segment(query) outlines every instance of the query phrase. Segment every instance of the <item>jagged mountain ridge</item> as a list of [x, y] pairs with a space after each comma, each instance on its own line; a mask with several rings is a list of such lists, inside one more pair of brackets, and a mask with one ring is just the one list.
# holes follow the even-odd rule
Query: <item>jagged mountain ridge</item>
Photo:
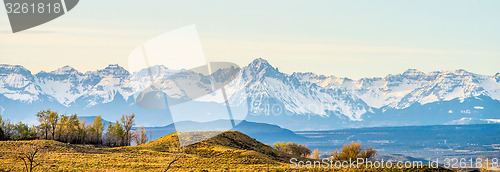
[[[480, 75], [461, 70], [424, 73], [414, 69], [410, 69], [401, 74], [355, 80], [311, 73], [300, 73], [286, 74], [281, 72], [263, 59], [259, 58], [242, 68], [242, 74], [229, 84], [227, 90], [230, 94], [230, 101], [236, 104], [249, 103], [250, 107], [250, 114], [289, 113], [293, 115], [314, 115], [324, 117], [336, 116], [345, 121], [363, 121], [378, 113], [383, 113], [387, 111], [402, 110], [414, 106], [421, 106], [432, 103], [456, 100], [463, 101], [470, 98], [487, 97], [494, 101], [500, 100], [500, 73], [493, 76]], [[118, 65], [111, 65], [101, 70], [82, 73], [68, 66], [49, 72], [40, 72], [33, 75], [30, 71], [19, 65], [0, 65], [0, 94], [5, 97], [0, 106], [2, 113], [7, 107], [5, 102], [29, 105], [34, 104], [44, 104], [48, 102], [68, 108], [90, 109], [107, 104], [117, 104], [114, 106], [134, 106], [135, 99], [140, 92], [149, 86], [150, 80], [149, 72], [145, 69], [132, 74]], [[180, 97], [186, 96], [184, 90], [178, 87], [176, 83], [166, 79], [161, 84], [168, 95]], [[167, 78], [180, 71], [168, 69], [164, 66], [152, 66], [151, 70], [155, 79]], [[199, 80], [200, 83], [207, 79], [202, 76], [196, 75], [185, 75], [183, 80]], [[238, 69], [228, 69], [222, 73], [240, 72]], [[249, 98], [245, 100], [241, 98], [242, 89]]]
[[[494, 100], [500, 100], [500, 83], [498, 79], [499, 74], [492, 76], [488, 76], [475, 74], [462, 70], [424, 73], [411, 68], [402, 74], [393, 75], [389, 75], [384, 78], [363, 78], [359, 80], [353, 80], [346, 78], [339, 78], [332, 76], [317, 75], [313, 73], [294, 73], [290, 75], [284, 74], [279, 72], [263, 59], [257, 59], [247, 67], [243, 76], [252, 77], [254, 83], [246, 84], [247, 88], [254, 92], [252, 100], [258, 100], [259, 96], [264, 94], [281, 102], [288, 102], [283, 106], [287, 109], [304, 114], [313, 114], [326, 115], [330, 114], [343, 115], [347, 116], [351, 120], [362, 120], [361, 115], [371, 112], [375, 109], [403, 109], [417, 103], [421, 105], [442, 101], [449, 101], [455, 99], [462, 101], [467, 98], [473, 97], [484, 96], [489, 97]], [[316, 105], [321, 108], [305, 108], [309, 105]], [[294, 103], [289, 105], [290, 99]], [[291, 96], [287, 92], [292, 92]], [[285, 94], [282, 90], [286, 90]], [[334, 113], [327, 113], [331, 111]]]

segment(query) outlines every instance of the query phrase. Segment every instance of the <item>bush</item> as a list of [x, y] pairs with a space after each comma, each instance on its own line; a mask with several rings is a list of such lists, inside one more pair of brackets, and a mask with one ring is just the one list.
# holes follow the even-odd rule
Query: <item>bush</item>
[[310, 158], [315, 159], [319, 159], [319, 150], [317, 147], [313, 152]]
[[298, 144], [291, 142], [285, 143], [277, 142], [274, 144], [274, 148], [280, 151], [290, 154], [303, 157], [307, 157], [313, 152], [304, 145]]
[[376, 153], [376, 150], [371, 147], [363, 148], [361, 147], [361, 143], [357, 143], [353, 142], [351, 144], [343, 146], [340, 153], [337, 149], [331, 154], [333, 160], [343, 161], [354, 160], [358, 158], [369, 159], [373, 157]]

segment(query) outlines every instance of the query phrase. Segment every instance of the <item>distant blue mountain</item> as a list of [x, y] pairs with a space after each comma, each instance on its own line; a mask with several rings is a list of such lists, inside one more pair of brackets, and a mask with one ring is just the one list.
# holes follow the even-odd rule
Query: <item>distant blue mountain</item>
[[[97, 116], [79, 116], [80, 121], [83, 121], [84, 120], [86, 125], [92, 124]], [[102, 122], [105, 126], [106, 129], [108, 125], [109, 127], [110, 122], [111, 124], [115, 124], [115, 122], [111, 122], [103, 119], [102, 119], [101, 123]]]
[[[282, 128], [276, 125], [267, 124], [263, 123], [259, 123], [244, 121], [239, 121], [237, 126], [230, 130], [233, 130], [239, 131], [261, 142], [272, 145], [274, 143], [278, 141], [283, 142], [287, 142], [291, 141], [296, 142], [304, 142], [308, 139], [306, 137], [298, 135], [291, 131], [287, 129]], [[216, 120], [218, 121], [204, 122], [204, 123], [188, 121], [184, 121], [160, 127], [145, 127], [148, 134], [148, 139], [150, 135], [152, 137], [149, 139], [155, 140], [166, 135], [176, 132], [175, 126], [185, 128], [189, 128], [189, 131], [213, 131], [226, 130], [226, 124], [229, 122], [226, 120]], [[79, 116], [80, 120], [85, 120], [86, 124], [88, 125], [92, 123], [97, 116]], [[105, 128], [114, 123], [103, 119], [102, 122], [105, 124]], [[141, 127], [140, 126], [136, 125], [133, 127], [133, 131]]]
[[[298, 135], [291, 131], [287, 129], [282, 128], [276, 125], [272, 125], [263, 123], [258, 123], [246, 121], [242, 121], [231, 130], [239, 131], [261, 142], [272, 145], [274, 143], [278, 141], [283, 142], [304, 142], [308, 139], [306, 137]], [[162, 127], [145, 127], [146, 131], [151, 134], [152, 140], [154, 140], [164, 136], [175, 132], [175, 126], [186, 128], [190, 128], [190, 131], [211, 131], [224, 130], [227, 123], [227, 121], [223, 120], [217, 120], [219, 121], [206, 122], [204, 123], [188, 121], [179, 122]]]

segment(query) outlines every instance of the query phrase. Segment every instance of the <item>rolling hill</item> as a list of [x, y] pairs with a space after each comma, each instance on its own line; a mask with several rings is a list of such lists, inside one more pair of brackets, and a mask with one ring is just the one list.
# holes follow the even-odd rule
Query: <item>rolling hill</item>
[[[291, 141], [300, 143], [305, 142], [307, 138], [296, 134], [292, 131], [278, 126], [269, 124], [252, 122], [247, 121], [239, 121], [237, 125], [230, 130], [238, 131], [247, 135], [261, 142], [268, 144], [272, 144], [278, 141], [283, 142], [287, 142]], [[228, 122], [224, 120], [218, 120], [216, 121], [207, 122], [201, 123], [202, 122], [185, 121], [179, 122], [165, 126], [161, 127], [145, 127], [147, 132], [151, 133], [151, 140], [155, 140], [161, 137], [176, 132], [176, 126], [182, 128], [188, 128], [192, 131], [205, 131], [224, 130], [223, 126]]]
[[[0, 141], [0, 171], [24, 171], [24, 165], [18, 157], [20, 152], [33, 150], [33, 146], [39, 149], [34, 162], [41, 164], [34, 171], [325, 171], [320, 169], [292, 169], [288, 163], [291, 158], [306, 161], [311, 159], [297, 157], [276, 150], [238, 131], [228, 131], [207, 140], [183, 147], [179, 147], [178, 133], [174, 133], [142, 145], [112, 148], [89, 145], [74, 145], [48, 140], [20, 141]], [[414, 171], [431, 170], [425, 167], [420, 169], [388, 169], [392, 171]], [[350, 171], [354, 170], [371, 171], [381, 171], [385, 169], [366, 169], [335, 169], [339, 171]], [[196, 132], [191, 136], [198, 137], [204, 132]], [[442, 171], [451, 171], [443, 168], [433, 170]]]
[[[174, 171], [227, 170], [248, 171], [270, 169], [279, 169], [283, 170], [288, 168], [285, 162], [294, 156], [278, 151], [265, 144], [259, 142], [254, 139], [236, 131], [228, 131], [208, 140], [184, 147], [180, 148], [176, 132], [145, 144], [137, 146], [120, 147], [112, 148], [89, 145], [77, 145], [67, 144], [55, 141], [45, 140], [23, 141], [0, 141], [1, 152], [0, 155], [0, 171], [22, 171], [24, 166], [22, 162], [16, 158], [20, 149], [26, 149], [24, 145], [37, 145], [41, 149], [36, 160], [42, 165], [36, 170], [47, 171], [87, 171], [91, 170], [120, 171], [165, 171], [173, 160], [174, 161], [169, 168]], [[294, 158], [303, 159], [298, 157]]]

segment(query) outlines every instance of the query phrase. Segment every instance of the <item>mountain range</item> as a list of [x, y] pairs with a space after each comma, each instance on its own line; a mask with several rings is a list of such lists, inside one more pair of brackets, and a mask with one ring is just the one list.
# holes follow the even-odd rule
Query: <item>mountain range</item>
[[[138, 124], [148, 126], [164, 126], [172, 123], [171, 111], [163, 109], [158, 110], [141, 108], [135, 104], [138, 95], [151, 85], [151, 77], [157, 80], [162, 79], [159, 86], [166, 95], [179, 98], [186, 97], [189, 91], [182, 87], [179, 82], [191, 81], [197, 89], [204, 89], [209, 86], [206, 79], [224, 80], [229, 78], [221, 75], [239, 73], [225, 88], [229, 103], [236, 107], [246, 107], [247, 111], [236, 111], [236, 115], [248, 121], [274, 124], [293, 130], [324, 130], [346, 128], [385, 126], [436, 125], [458, 122], [465, 123], [471, 119], [496, 123], [500, 117], [500, 73], [491, 76], [476, 74], [464, 70], [446, 71], [438, 71], [426, 73], [411, 69], [399, 74], [384, 77], [364, 78], [358, 80], [300, 72], [289, 74], [283, 73], [260, 57], [242, 68], [228, 68], [215, 73], [210, 77], [197, 74], [173, 76], [181, 70], [172, 70], [160, 65], [132, 73], [117, 65], [110, 65], [104, 69], [82, 73], [69, 66], [65, 66], [57, 70], [49, 72], [41, 72], [33, 74], [23, 66], [0, 64], [0, 111], [2, 116], [13, 121], [37, 122], [34, 114], [40, 110], [51, 109], [63, 113], [76, 113], [81, 116], [89, 116], [102, 115], [105, 119], [116, 120], [124, 114], [136, 113]], [[215, 107], [214, 113], [227, 110], [223, 101], [212, 99], [198, 99], [184, 104], [187, 108], [175, 113], [207, 115], [201, 107]], [[208, 122], [209, 118], [200, 117], [201, 122]]]

